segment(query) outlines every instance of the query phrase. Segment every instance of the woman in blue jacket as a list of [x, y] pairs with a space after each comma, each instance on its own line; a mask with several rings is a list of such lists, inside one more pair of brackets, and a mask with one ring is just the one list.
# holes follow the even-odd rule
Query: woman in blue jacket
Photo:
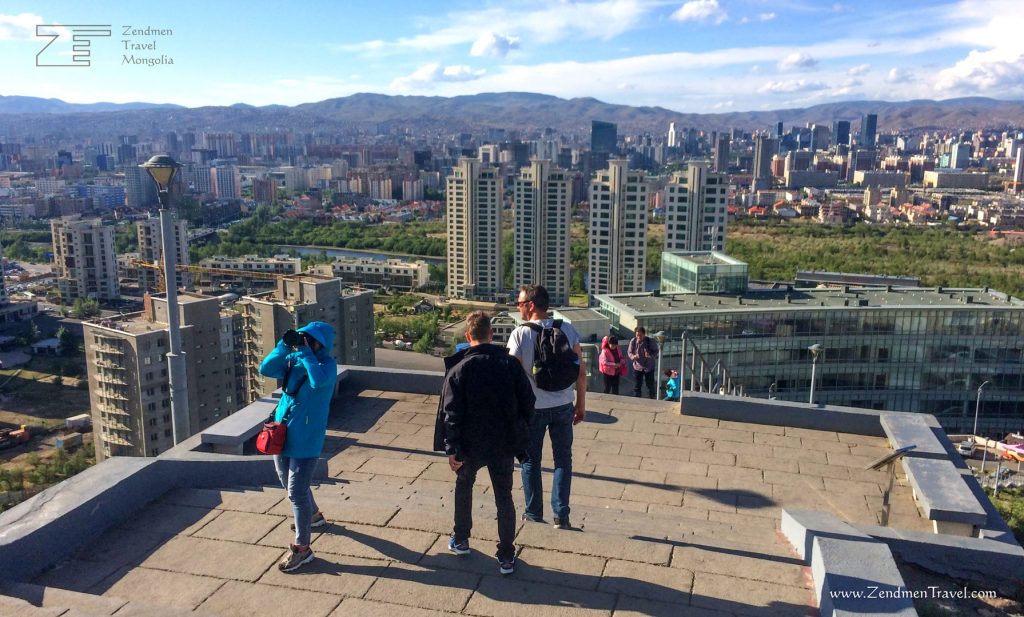
[[325, 526], [327, 522], [315, 503], [310, 487], [312, 478], [324, 443], [331, 399], [336, 381], [336, 363], [331, 354], [335, 337], [333, 326], [316, 320], [295, 331], [287, 331], [274, 349], [262, 362], [259, 372], [264, 376], [283, 380], [282, 394], [275, 413], [275, 420], [287, 424], [286, 440], [283, 452], [275, 457], [275, 464], [281, 483], [287, 490], [294, 512], [295, 543], [290, 546], [290, 552], [278, 566], [283, 572], [290, 572], [311, 561], [314, 556], [310, 546], [311, 528]]

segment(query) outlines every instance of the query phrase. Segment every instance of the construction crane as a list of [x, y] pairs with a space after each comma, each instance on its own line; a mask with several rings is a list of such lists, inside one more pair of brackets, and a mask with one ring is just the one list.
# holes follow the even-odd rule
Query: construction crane
[[[228, 276], [235, 278], [247, 278], [271, 280], [277, 281], [290, 275], [261, 272], [209, 267], [186, 264], [177, 264], [175, 270], [179, 272], [189, 272], [197, 274], [206, 274]], [[153, 263], [138, 259], [133, 259], [129, 262], [134, 266], [158, 271], [158, 277], [157, 292], [165, 292], [165, 285], [164, 268], [162, 263]]]

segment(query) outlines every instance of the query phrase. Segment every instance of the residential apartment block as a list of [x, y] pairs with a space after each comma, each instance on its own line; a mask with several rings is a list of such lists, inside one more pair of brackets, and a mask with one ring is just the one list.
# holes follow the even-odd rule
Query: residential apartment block
[[485, 166], [475, 159], [462, 158], [446, 182], [448, 261], [448, 295], [455, 298], [478, 300], [493, 300], [503, 296], [502, 230], [503, 183], [499, 168]]
[[[163, 276], [163, 247], [160, 222], [159, 218], [153, 217], [138, 222], [136, 226], [140, 260], [161, 266], [160, 270], [142, 267], [138, 268], [139, 285], [141, 290], [157, 291], [161, 289], [161, 280]], [[175, 264], [180, 265], [189, 265], [188, 223], [184, 220], [175, 220], [173, 224], [174, 232]], [[189, 271], [177, 271], [176, 276], [177, 289], [192, 289], [194, 279]]]
[[279, 279], [275, 290], [244, 297], [236, 306], [241, 314], [247, 396], [249, 401], [268, 395], [279, 387], [277, 380], [266, 378], [259, 374], [259, 366], [262, 360], [275, 346], [285, 331], [300, 327], [312, 321], [324, 321], [334, 326], [336, 333], [333, 355], [338, 364], [374, 366], [374, 338], [373, 291], [355, 291], [343, 287], [341, 279], [310, 274], [303, 274]]
[[114, 227], [103, 225], [99, 219], [86, 220], [61, 218], [50, 221], [57, 283], [63, 302], [69, 302], [79, 298], [102, 300], [113, 300], [120, 298], [116, 256], [114, 252]]
[[549, 292], [553, 306], [568, 304], [570, 285], [569, 259], [572, 192], [572, 176], [566, 171], [552, 167], [550, 162], [533, 160], [529, 167], [522, 169], [514, 182], [514, 288], [530, 284], [543, 284]]
[[204, 289], [273, 288], [277, 285], [273, 276], [289, 276], [299, 274], [302, 268], [301, 259], [283, 254], [270, 257], [260, 257], [256, 255], [248, 255], [240, 257], [215, 256], [201, 260], [198, 265], [207, 270], [195, 273], [199, 283]]
[[[146, 296], [144, 311], [116, 320], [107, 319], [84, 323], [83, 330], [97, 459], [113, 456], [155, 456], [174, 446], [166, 354], [168, 350], [167, 303], [164, 296]], [[183, 349], [185, 355], [188, 390], [189, 427], [192, 434], [217, 422], [246, 404], [244, 396], [241, 339], [237, 334], [240, 318], [236, 313], [221, 310], [217, 298], [182, 292], [178, 297]]]
[[317, 265], [313, 270], [320, 275], [339, 278], [344, 284], [374, 289], [381, 288], [404, 292], [413, 291], [429, 284], [429, 265], [423, 261], [409, 262], [396, 259], [378, 260], [363, 258], [358, 259], [339, 257], [333, 263]]
[[710, 172], [705, 162], [691, 162], [685, 172], [676, 173], [666, 188], [666, 226], [664, 250], [669, 251], [724, 251], [726, 238], [727, 198], [728, 181], [726, 174]]
[[589, 268], [590, 278], [588, 291], [593, 294], [641, 292], [644, 288], [646, 263], [647, 207], [648, 186], [643, 172], [629, 170], [627, 160], [614, 159], [609, 162], [609, 169], [598, 172], [590, 190], [591, 201], [589, 245]]

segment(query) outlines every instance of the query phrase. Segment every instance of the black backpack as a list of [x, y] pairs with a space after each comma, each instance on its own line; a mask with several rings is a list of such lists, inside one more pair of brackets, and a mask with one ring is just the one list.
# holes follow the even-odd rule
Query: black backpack
[[551, 327], [543, 327], [538, 324], [528, 322], [524, 324], [537, 333], [532, 372], [538, 387], [542, 390], [554, 392], [564, 390], [577, 382], [580, 371], [580, 360], [561, 328], [563, 320], [554, 320]]

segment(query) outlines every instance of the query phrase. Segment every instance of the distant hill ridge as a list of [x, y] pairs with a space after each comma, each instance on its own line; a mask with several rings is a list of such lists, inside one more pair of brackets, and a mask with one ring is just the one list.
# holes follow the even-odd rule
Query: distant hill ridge
[[976, 97], [943, 100], [881, 101], [851, 101], [822, 104], [806, 108], [703, 114], [678, 112], [661, 107], [641, 107], [606, 103], [590, 97], [569, 99], [535, 93], [509, 92], [448, 97], [430, 96], [395, 96], [365, 93], [292, 106], [272, 105], [257, 107], [245, 104], [191, 108], [168, 104], [132, 103], [71, 104], [60, 100], [18, 96], [0, 96], [0, 127], [7, 123], [33, 126], [41, 124], [73, 131], [83, 119], [96, 129], [137, 130], [158, 123], [180, 130], [190, 126], [200, 130], [261, 130], [271, 128], [326, 129], [355, 124], [413, 124], [508, 128], [551, 128], [557, 130], [584, 130], [596, 119], [618, 123], [621, 133], [648, 132], [663, 133], [671, 120], [679, 126], [704, 130], [762, 129], [781, 121], [787, 126], [850, 120], [856, 126], [864, 113], [878, 113], [878, 129], [944, 129], [1024, 127], [1024, 101], [1005, 101]]

